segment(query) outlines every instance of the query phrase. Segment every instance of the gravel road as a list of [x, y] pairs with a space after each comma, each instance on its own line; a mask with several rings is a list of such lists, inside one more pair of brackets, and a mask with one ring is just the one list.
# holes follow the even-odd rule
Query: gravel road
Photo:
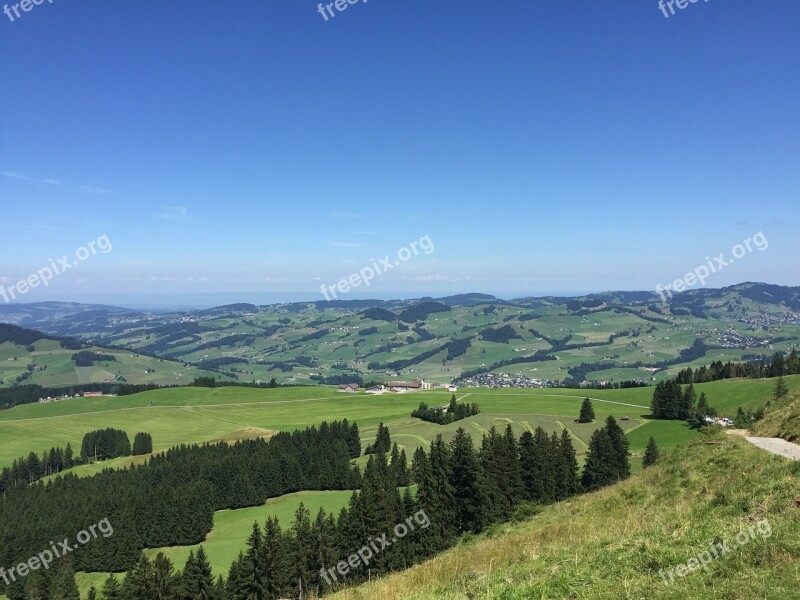
[[800, 445], [778, 438], [746, 437], [747, 441], [769, 452], [795, 460], [800, 461]]

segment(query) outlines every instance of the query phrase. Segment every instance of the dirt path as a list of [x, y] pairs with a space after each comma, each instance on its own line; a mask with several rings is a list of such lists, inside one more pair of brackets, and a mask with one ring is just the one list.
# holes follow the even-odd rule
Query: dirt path
[[800, 445], [778, 438], [746, 437], [747, 441], [769, 452], [795, 460], [800, 462]]
[[800, 445], [778, 438], [753, 437], [748, 435], [750, 431], [742, 429], [730, 429], [725, 432], [730, 435], [736, 435], [744, 438], [752, 444], [771, 453], [795, 460], [800, 461]]

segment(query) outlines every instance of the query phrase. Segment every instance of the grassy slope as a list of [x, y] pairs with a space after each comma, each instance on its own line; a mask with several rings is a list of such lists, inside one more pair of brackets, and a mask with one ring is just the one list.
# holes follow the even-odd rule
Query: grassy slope
[[[664, 455], [657, 466], [611, 488], [543, 509], [542, 513], [524, 523], [503, 525], [410, 570], [331, 596], [333, 600], [405, 599], [428, 600], [487, 598], [510, 600], [534, 598], [617, 599], [621, 598], [728, 599], [796, 599], [800, 574], [800, 512], [792, 502], [800, 487], [800, 464], [767, 454], [732, 436], [722, 436], [710, 441], [702, 439]], [[679, 566], [702, 551], [711, 540], [732, 542], [736, 550], [712, 562], [708, 570], [691, 573], [667, 588], [657, 572]], [[734, 540], [736, 533], [763, 519], [768, 519], [773, 534], [768, 538], [759, 536], [739, 548]]]
[[764, 418], [753, 425], [752, 434], [761, 437], [780, 437], [787, 440], [797, 442], [800, 438], [800, 393], [795, 390], [781, 401], [771, 405], [765, 413]]
[[[17, 457], [70, 443], [78, 450], [84, 434], [93, 429], [116, 427], [130, 432], [147, 431], [153, 435], [155, 450], [162, 450], [177, 444], [207, 442], [237, 435], [255, 428], [272, 431], [297, 429], [329, 420], [346, 418], [357, 421], [367, 442], [371, 431], [381, 421], [397, 427], [399, 436], [397, 440], [410, 453], [419, 445], [425, 445], [437, 431], [447, 434], [451, 428], [441, 428], [417, 421], [409, 423], [410, 412], [423, 400], [431, 404], [445, 404], [450, 397], [448, 393], [435, 391], [418, 394], [376, 396], [339, 394], [329, 388], [303, 387], [274, 389], [224, 388], [185, 388], [160, 390], [122, 397], [73, 399], [55, 403], [26, 405], [0, 412], [0, 467], [8, 465]], [[573, 432], [579, 451], [591, 432], [591, 427], [572, 424], [584, 395], [592, 396], [598, 420], [610, 414], [630, 416], [632, 425], [641, 425], [648, 412], [652, 388], [617, 390], [592, 390], [554, 389], [532, 390], [462, 389], [457, 397], [481, 405], [482, 415], [470, 424], [478, 434], [492, 424], [503, 426], [509, 419], [518, 433], [530, 426], [567, 426]], [[753, 408], [763, 405], [769, 398], [774, 384], [773, 380], [728, 380], [696, 386], [722, 414], [734, 414], [738, 406]], [[649, 431], [668, 447], [691, 436], [680, 423], [648, 423], [640, 434], [632, 437], [632, 451], [643, 449]], [[790, 390], [800, 390], [800, 376], [785, 378]], [[93, 474], [97, 469], [92, 466], [78, 468], [77, 473]], [[125, 466], [131, 459], [123, 459], [111, 466]], [[500, 421], [493, 423], [486, 421], [489, 416]]]
[[[87, 349], [94, 352], [115, 356], [115, 361], [100, 361], [89, 367], [77, 367], [71, 356], [78, 351], [61, 348], [60, 343], [46, 338], [35, 342], [33, 351], [29, 352], [26, 347], [7, 342], [0, 344], [0, 387], [9, 387], [14, 385], [18, 376], [25, 373], [29, 364], [45, 366], [44, 370], [33, 372], [23, 384], [39, 384], [43, 386], [61, 386], [112, 381], [118, 376], [122, 376], [128, 383], [137, 384], [155, 383], [161, 385], [187, 385], [194, 377], [206, 376], [217, 377], [217, 373], [194, 367], [184, 367], [181, 362], [164, 360], [141, 355], [127, 350], [114, 350], [93, 346]], [[224, 380], [230, 380], [228, 376], [223, 376]]]
[[[648, 438], [652, 435], [664, 450], [692, 440], [697, 434], [679, 422], [644, 421], [652, 389], [586, 391], [594, 400], [597, 423], [577, 426], [573, 421], [584, 395], [578, 390], [513, 390], [465, 389], [458, 397], [481, 404], [482, 414], [450, 426], [438, 426], [407, 417], [422, 399], [431, 404], [447, 402], [451, 394], [431, 391], [423, 394], [371, 396], [338, 394], [326, 388], [289, 388], [270, 390], [239, 388], [190, 388], [157, 391], [111, 399], [81, 399], [55, 404], [24, 406], [0, 413], [0, 462], [30, 449], [31, 439], [41, 439], [47, 447], [64, 436], [76, 446], [84, 431], [105, 425], [153, 432], [157, 449], [176, 443], [214, 440], [255, 427], [267, 430], [294, 429], [329, 419], [348, 418], [359, 422], [364, 445], [373, 440], [379, 420], [388, 423], [394, 439], [411, 454], [418, 445], [427, 446], [437, 433], [443, 433], [447, 440], [460, 425], [479, 437], [493, 425], [501, 429], [509, 422], [517, 434], [541, 424], [546, 430], [570, 429], [579, 454], [585, 450], [585, 441], [607, 415], [630, 415], [631, 420], [620, 422], [628, 431], [635, 471], [639, 471], [639, 462]], [[264, 506], [218, 513], [206, 546], [215, 569], [225, 570], [246, 538], [254, 520], [264, 521], [267, 514], [291, 514], [301, 499], [315, 511], [320, 505], [337, 512], [343, 497], [329, 497], [330, 492], [310, 492], [268, 501]], [[725, 406], [759, 406], [768, 399], [772, 389], [771, 381], [719, 381], [697, 387]], [[79, 475], [91, 475], [103, 468], [125, 466], [142, 457], [118, 459], [75, 469]], [[189, 548], [173, 548], [166, 550], [179, 567], [184, 562]], [[80, 574], [82, 590], [104, 577], [100, 574]], [[791, 389], [800, 388], [800, 377], [786, 378]]]

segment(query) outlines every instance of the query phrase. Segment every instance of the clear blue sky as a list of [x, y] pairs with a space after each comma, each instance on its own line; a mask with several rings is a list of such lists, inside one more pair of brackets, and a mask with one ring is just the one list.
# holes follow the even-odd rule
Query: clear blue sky
[[427, 234], [436, 245], [433, 254], [417, 256], [347, 298], [483, 291], [504, 296], [612, 289], [649, 289], [672, 280], [762, 230], [770, 248], [752, 252], [708, 281], [714, 287], [747, 280], [800, 285], [800, 4], [794, 0], [702, 0], [665, 19], [654, 0], [585, 1], [368, 0], [324, 21], [312, 0], [159, 1], [47, 0], [13, 21], [0, 12], [0, 216], [0, 282], [9, 285], [105, 233], [114, 251], [93, 257], [22, 298], [172, 303], [211, 294], [265, 303], [291, 291], [318, 300], [320, 284], [334, 282]]

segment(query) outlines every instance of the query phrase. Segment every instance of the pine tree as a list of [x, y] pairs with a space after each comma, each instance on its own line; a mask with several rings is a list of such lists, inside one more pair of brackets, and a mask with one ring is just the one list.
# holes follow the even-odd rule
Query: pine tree
[[694, 412], [694, 420], [699, 423], [702, 423], [705, 417], [710, 416], [710, 410], [708, 406], [706, 396], [704, 391], [700, 395], [697, 405]]
[[113, 574], [110, 574], [104, 582], [102, 589], [102, 593], [104, 600], [121, 600], [121, 588], [119, 582]]
[[458, 428], [453, 439], [450, 443], [450, 465], [451, 479], [455, 504], [455, 526], [457, 534], [469, 531], [478, 532], [483, 526], [485, 522], [486, 500], [484, 493], [484, 484], [480, 470], [480, 464], [470, 436], [466, 434], [463, 428]]
[[221, 574], [219, 575], [216, 581], [214, 591], [214, 600], [229, 600], [226, 587], [225, 581]]
[[247, 600], [250, 598], [249, 591], [249, 586], [244, 574], [247, 570], [246, 563], [247, 559], [243, 552], [240, 551], [238, 556], [231, 566], [228, 574], [228, 578], [226, 582], [226, 596], [231, 600]]
[[560, 471], [556, 488], [558, 500], [562, 500], [577, 494], [580, 488], [579, 477], [579, 469], [576, 454], [569, 431], [565, 428], [562, 433], [558, 447], [558, 451], [561, 457], [560, 464]]
[[616, 454], [615, 448], [607, 429], [604, 427], [595, 431], [591, 437], [582, 476], [582, 486], [588, 491], [592, 491], [613, 483], [618, 479], [615, 466]]
[[606, 429], [611, 440], [613, 449], [613, 455], [612, 462], [616, 475], [618, 479], [627, 479], [630, 475], [629, 450], [629, 444], [623, 430], [617, 423], [613, 416], [608, 416], [606, 422]]
[[213, 600], [214, 596], [214, 582], [209, 561], [202, 544], [195, 555], [191, 550], [183, 571], [183, 587], [186, 600]]
[[648, 442], [642, 462], [643, 469], [653, 465], [657, 460], [659, 456], [659, 451], [656, 444], [655, 440], [651, 436]]
[[122, 585], [121, 597], [126, 599], [139, 598], [144, 599], [153, 598], [155, 594], [153, 571], [152, 564], [143, 552], [134, 568], [127, 573]]
[[428, 456], [423, 447], [418, 446], [415, 451], [412, 458], [411, 479], [413, 483], [420, 483], [424, 471], [428, 468]]
[[537, 501], [539, 494], [537, 492], [539, 484], [537, 473], [536, 457], [533, 433], [526, 431], [521, 434], [519, 443], [520, 455], [520, 470], [523, 483], [524, 499], [528, 501]]
[[581, 407], [578, 421], [581, 423], [590, 423], [595, 420], [595, 415], [591, 401], [587, 396], [583, 401]]
[[177, 598], [179, 591], [179, 579], [175, 576], [172, 562], [163, 553], [159, 552], [153, 560], [151, 573], [153, 594], [152, 598], [157, 599], [172, 600]]
[[519, 444], [513, 432], [511, 425], [507, 425], [502, 441], [503, 443], [503, 468], [506, 475], [507, 495], [513, 507], [523, 501], [525, 494], [520, 465], [520, 451]]
[[321, 578], [320, 569], [327, 568], [338, 561], [338, 556], [335, 547], [334, 533], [336, 523], [329, 519], [323, 508], [320, 508], [312, 525], [311, 534], [312, 539], [309, 568], [310, 572], [310, 584], [318, 596], [322, 594], [327, 584]]
[[291, 580], [294, 591], [293, 595], [299, 594], [301, 589], [307, 592], [310, 588], [312, 573], [319, 569], [314, 569], [315, 563], [313, 559], [313, 539], [310, 513], [301, 501], [295, 512], [295, 517], [291, 532], [292, 547], [291, 552], [292, 560], [291, 569], [292, 575]]
[[267, 519], [264, 529], [263, 546], [263, 551], [260, 556], [261, 564], [261, 570], [264, 574], [266, 598], [277, 598], [289, 593], [292, 585], [290, 546], [287, 536], [282, 530], [277, 517], [272, 516]]
[[407, 479], [407, 474], [406, 476], [407, 467], [405, 463], [405, 456], [401, 461], [401, 455], [396, 442], [392, 446], [390, 461], [390, 465], [392, 473], [396, 481], [398, 486], [404, 486], [409, 484], [404, 483]]
[[788, 389], [786, 385], [782, 374], [776, 380], [773, 392], [773, 397], [776, 401], [780, 400], [788, 394]]
[[249, 537], [247, 543], [247, 551], [244, 556], [244, 560], [241, 564], [240, 576], [245, 583], [248, 600], [267, 600], [265, 589], [264, 574], [262, 570], [263, 564], [262, 558], [263, 548], [263, 540], [261, 530], [257, 523], [254, 523]]
[[97, 592], [95, 587], [91, 586], [88, 591], [87, 594], [86, 600], [98, 600]]
[[151, 434], [140, 432], [135, 435], [132, 451], [133, 455], [143, 455], [153, 453], [153, 444]]
[[52, 585], [50, 571], [43, 572], [37, 571], [30, 574], [24, 580], [13, 583], [5, 588], [5, 595], [12, 600], [49, 600]]
[[454, 498], [449, 469], [450, 465], [448, 449], [440, 433], [431, 445], [430, 452], [426, 461], [420, 465], [421, 469], [417, 498], [418, 505], [425, 510], [430, 520], [431, 524], [422, 540], [423, 551], [426, 555], [448, 547], [455, 535], [454, 519], [455, 515]]
[[695, 391], [693, 385], [689, 384], [686, 388], [681, 396], [681, 400], [679, 405], [677, 418], [683, 420], [688, 420], [694, 412], [696, 399]]

